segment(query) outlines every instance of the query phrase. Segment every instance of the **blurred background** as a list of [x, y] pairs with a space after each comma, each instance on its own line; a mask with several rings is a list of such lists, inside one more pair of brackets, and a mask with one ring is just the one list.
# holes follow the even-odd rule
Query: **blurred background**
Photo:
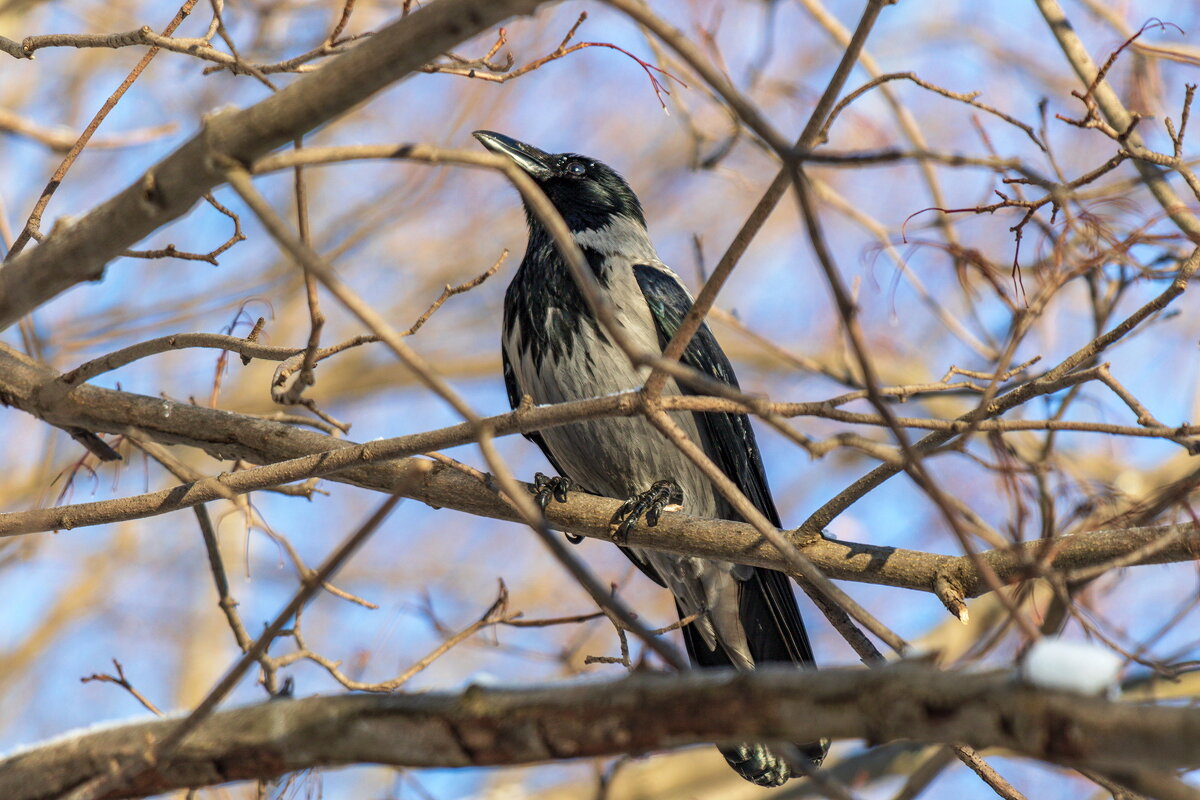
[[[990, 372], [1042, 356], [1026, 376], [1053, 365], [1163, 290], [1186, 242], [1124, 165], [1088, 186], [1052, 218], [1048, 205], [1013, 238], [1023, 210], [978, 214], [969, 209], [1039, 188], [1006, 186], [992, 170], [903, 162], [849, 168], [811, 165], [833, 254], [861, 306], [861, 325], [886, 385], [937, 382], [951, 366]], [[586, 11], [573, 40], [612, 43], [672, 74], [660, 99], [637, 60], [610, 48], [587, 47], [506, 82], [441, 73], [412, 76], [306, 140], [308, 145], [414, 143], [474, 149], [473, 129], [499, 130], [548, 150], [581, 152], [614, 166], [640, 195], [660, 255], [696, 292], [778, 169], [778, 163], [693, 74], [636, 25], [601, 3], [570, 1], [508, 24], [495, 62], [511, 52], [517, 69], [553, 52]], [[0, 752], [94, 723], [146, 714], [133, 697], [110, 683], [80, 681], [120, 661], [132, 685], [164, 710], [196, 704], [239, 653], [217, 602], [195, 516], [187, 511], [146, 520], [0, 541], [0, 582], [7, 597], [0, 632]], [[524, 253], [525, 226], [517, 195], [497, 173], [389, 160], [307, 169], [311, 239], [352, 286], [401, 330], [412, 324], [447, 285], [472, 280], [509, 251], [494, 277], [447, 302], [410, 341], [484, 415], [508, 410], [498, 359], [502, 292]], [[1101, 165], [1116, 152], [1112, 140], [1055, 118], [1082, 116], [1078, 81], [1031, 3], [902, 2], [883, 11], [847, 91], [882, 73], [910, 72], [951, 92], [969, 94], [1029, 126], [1032, 136], [993, 114], [898, 79], [866, 94], [837, 116], [826, 145], [835, 151], [900, 149], [1015, 159], [1047, 177], [1071, 180]], [[596, 611], [528, 529], [406, 501], [334, 582], [377, 608], [322, 594], [304, 614], [306, 643], [358, 681], [384, 681], [400, 673], [487, 611], [504, 581], [510, 609], [536, 620]], [[228, 188], [214, 198], [238, 215], [246, 237], [210, 262], [172, 258], [117, 260], [101, 283], [81, 285], [43, 306], [0, 340], [62, 371], [131, 343], [175, 332], [247, 332], [263, 316], [262, 343], [302, 348], [309, 333], [303, 278]], [[939, 485], [1011, 541], [1186, 516], [1193, 460], [1173, 441], [1083, 433], [982, 435], [927, 462]], [[853, 360], [793, 199], [785, 198], [739, 264], [711, 322], [748, 390], [779, 400], [822, 400], [856, 387]], [[797, 136], [833, 71], [864, 3], [835, 0], [659, 0], [652, 7], [690, 36], [787, 137]], [[200, 791], [198, 797], [593, 797], [739, 797], [753, 794], [707, 746], [665, 757], [572, 762], [517, 769], [405, 771], [371, 766], [302, 776], [263, 789], [243, 785]], [[65, 151], [145, 49], [42, 48], [33, 61], [0, 57], [0, 234], [10, 246]], [[272, 89], [188, 55], [162, 51], [108, 117], [53, 197], [42, 224], [89, 211], [194, 134], [206, 113], [261, 101]], [[364, 490], [322, 480], [312, 498], [254, 493], [252, 514], [221, 501], [210, 505], [242, 618], [253, 636], [297, 590], [297, 572], [282, 539], [311, 567], [380, 502]], [[1064, 1], [1065, 9], [1098, 63], [1152, 18], [1179, 26], [1151, 29], [1116, 62], [1110, 78], [1152, 147], [1171, 153], [1162, 117], [1179, 120], [1186, 83], [1197, 81], [1199, 8], [1190, 0]], [[1154, 682], [1200, 656], [1194, 563], [1110, 572], [1081, 593], [1063, 635], [1095, 638], [1129, 655], [1128, 677]], [[122, 462], [99, 464], [65, 434], [13, 409], [0, 408], [4, 471], [0, 511], [130, 495], [174, 484], [174, 478], [125, 442]], [[405, 690], [458, 688], [474, 681], [537, 683], [578, 675], [619, 676], [621, 665], [585, 665], [585, 657], [618, 654], [613, 626], [605, 619], [541, 628], [490, 627], [443, 655], [404, 685]], [[364, 345], [321, 363], [308, 396], [360, 441], [441, 427], [459, 419], [379, 345]], [[1104, 356], [1116, 376], [1167, 426], [1196, 419], [1198, 302], [1188, 294]], [[271, 402], [273, 363], [189, 350], [154, 356], [95, 379], [95, 384], [252, 414], [309, 413]], [[934, 595], [861, 584], [842, 587], [903, 637], [939, 652], [945, 665], [1009, 666], [1023, 641], [986, 597], [966, 628], [950, 617]], [[269, 65], [322, 45], [343, 10], [330, 0], [236, 0], [224, 6], [224, 22], [243, 59]], [[829, 526], [840, 539], [956, 554], [961, 548], [926, 495], [901, 475], [868, 494]], [[795, 525], [879, 462], [857, 448], [836, 448], [819, 461], [760, 424], [765, 463], [785, 525]], [[178, 9], [166, 3], [0, 1], [0, 36], [161, 29]], [[608, 544], [588, 540], [577, 551], [652, 626], [674, 621], [672, 601]], [[1024, 405], [1008, 416], [1137, 424], [1133, 414], [1107, 388], [1092, 384]], [[923, 754], [919, 748], [893, 748], [872, 762], [859, 742], [837, 743], [828, 765], [852, 758], [859, 797], [892, 797]], [[203, 204], [138, 247], [209, 253], [232, 236], [231, 219]], [[998, 770], [1030, 797], [1087, 797], [1102, 791], [1079, 775], [989, 753]], [[856, 656], [807, 601], [802, 602], [820, 664], [857, 664]], [[990, 791], [956, 761], [925, 792], [930, 797], [989, 796]], [[358, 0], [344, 33], [362, 35], [398, 17], [401, 4]], [[903, 415], [951, 417], [971, 409], [975, 397], [949, 393], [897, 406]], [[549, 468], [534, 445], [514, 435], [496, 443], [519, 478]], [[340, 690], [324, 668], [303, 660], [284, 669], [299, 695]], [[819, 440], [848, 430], [890, 444], [887, 431], [802, 417], [791, 424]], [[327, 345], [365, 332], [331, 297], [323, 296]], [[256, 180], [281, 213], [295, 219], [291, 172]], [[232, 468], [177, 446], [174, 455], [205, 475]], [[203, 36], [212, 10], [202, 2], [175, 35]], [[456, 49], [467, 60], [484, 56], [500, 34], [493, 30]], [[1046, 610], [1046, 592], [1017, 593], [1034, 617]], [[266, 695], [248, 678], [231, 699], [249, 703]], [[1003, 362], [1016, 316], [1029, 328]], [[474, 446], [446, 454], [484, 469]], [[1200, 690], [1187, 682], [1168, 686], [1185, 698]]]

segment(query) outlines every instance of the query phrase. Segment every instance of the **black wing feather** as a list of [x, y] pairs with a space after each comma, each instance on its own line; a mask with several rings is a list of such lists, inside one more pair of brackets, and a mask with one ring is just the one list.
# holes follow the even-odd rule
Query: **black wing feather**
[[[752, 655], [756, 663], [773, 661], [812, 664], [813, 655], [788, 576], [781, 572], [763, 568], [753, 568], [753, 575], [741, 583], [740, 614]], [[720, 412], [695, 413], [705, 452], [776, 527], [780, 527], [780, 519], [769, 490], [763, 465], [753, 430], [746, 415]], [[654, 318], [661, 347], [665, 347], [692, 305], [692, 299], [673, 274], [649, 265], [634, 265], [633, 271]], [[680, 359], [685, 364], [725, 384], [739, 387], [731, 364], [706, 324], [702, 325]], [[708, 649], [688, 638], [689, 649], [695, 659]], [[719, 661], [711, 666], [729, 664], [720, 649], [711, 655]], [[724, 506], [724, 518], [742, 521], [733, 509]], [[682, 385], [683, 394], [698, 394]]]

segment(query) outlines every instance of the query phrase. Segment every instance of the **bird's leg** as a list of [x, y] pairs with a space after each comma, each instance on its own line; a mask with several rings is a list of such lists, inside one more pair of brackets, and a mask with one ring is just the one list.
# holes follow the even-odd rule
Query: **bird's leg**
[[[540, 508], [544, 513], [552, 498], [561, 504], [567, 502], [568, 493], [573, 487], [573, 481], [569, 478], [561, 476], [550, 477], [538, 471], [534, 476], [533, 495]], [[583, 537], [565, 532], [566, 539], [573, 544], [578, 544], [583, 541]]]
[[631, 497], [618, 509], [610, 524], [617, 526], [613, 537], [618, 544], [625, 545], [628, 541], [629, 533], [644, 515], [648, 527], [655, 527], [663, 510], [679, 510], [683, 501], [683, 490], [675, 480], [658, 480], [646, 491]]

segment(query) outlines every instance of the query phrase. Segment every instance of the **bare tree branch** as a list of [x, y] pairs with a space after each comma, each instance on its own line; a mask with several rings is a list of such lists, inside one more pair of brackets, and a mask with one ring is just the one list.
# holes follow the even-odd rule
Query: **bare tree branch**
[[[138, 797], [179, 788], [209, 786], [234, 780], [263, 779], [306, 768], [368, 762], [414, 767], [506, 765], [621, 753], [639, 753], [705, 741], [736, 741], [754, 737], [800, 742], [821, 735], [884, 742], [901, 738], [929, 742], [965, 742], [976, 748], [997, 747], [1065, 766], [1101, 765], [1112, 776], [1143, 770], [1167, 770], [1200, 766], [1200, 709], [1139, 706], [1015, 684], [1011, 673], [948, 673], [904, 663], [872, 670], [833, 669], [816, 672], [764, 669], [751, 673], [638, 674], [612, 682], [516, 689], [469, 688], [466, 692], [376, 696], [346, 695], [274, 701], [216, 713], [200, 724], [169, 760], [143, 773], [139, 785], [111, 797]], [[118, 765], [141, 759], [148, 743], [164, 739], [179, 725], [178, 718], [71, 734], [0, 761], [0, 793], [9, 800], [46, 800]]]
[[259, 103], [244, 110], [220, 113], [208, 118], [201, 132], [144, 174], [137, 182], [78, 220], [54, 231], [33, 251], [22, 254], [0, 269], [0, 330], [78, 282], [101, 279], [108, 261], [158, 228], [186, 213], [203, 195], [226, 180], [222, 159], [246, 165], [301, 135], [341, 115], [380, 90], [411, 73], [453, 45], [513, 15], [528, 14], [548, 0], [442, 0], [394, 22], [316, 73], [302, 78]]
[[[0, 536], [146, 517], [309, 477], [322, 476], [380, 491], [402, 494], [433, 506], [499, 519], [519, 521], [514, 509], [477, 481], [441, 463], [411, 456], [477, 440], [472, 423], [360, 445], [271, 420], [83, 385], [58, 399], [54, 373], [0, 346], [0, 399], [53, 423], [121, 434], [131, 425], [157, 441], [200, 448], [217, 457], [270, 465], [231, 473], [140, 496], [40, 510], [0, 514]], [[1029, 542], [1004, 550], [985, 551], [979, 555], [1005, 583], [1041, 575], [1045, 569], [1076, 570], [1194, 560], [1200, 552], [1200, 525], [1184, 524], [1107, 531]], [[827, 576], [935, 592], [948, 605], [989, 591], [967, 557], [835, 541], [791, 531], [784, 534]], [[789, 563], [748, 524], [665, 513], [654, 530], [633, 530], [630, 545], [683, 552], [790, 571]], [[557, 529], [591, 538], [610, 539], [610, 522], [621, 501], [574, 493], [566, 504], [551, 504], [546, 519]], [[621, 397], [514, 412], [481, 420], [499, 436], [579, 419], [571, 407], [589, 403], [618, 407]], [[625, 414], [637, 408], [630, 402]]]
[[[23, 118], [19, 115], [6, 109], [0, 108], [0, 131], [22, 136], [42, 144], [56, 152], [66, 152], [78, 141], [78, 133], [66, 126], [46, 127]], [[175, 132], [177, 126], [173, 123], [167, 123], [96, 138], [88, 145], [93, 149], [110, 149], [136, 146], [150, 142]]]
[[[1098, 105], [1101, 112], [1123, 140], [1133, 147], [1145, 149], [1141, 135], [1134, 130], [1136, 122], [1109, 84], [1105, 81], [1093, 60], [1056, 0], [1034, 0], [1067, 60]], [[1200, 242], [1200, 218], [1190, 211], [1168, 182], [1166, 175], [1158, 165], [1137, 158], [1134, 163], [1144, 183], [1174, 223], [1194, 242]]]

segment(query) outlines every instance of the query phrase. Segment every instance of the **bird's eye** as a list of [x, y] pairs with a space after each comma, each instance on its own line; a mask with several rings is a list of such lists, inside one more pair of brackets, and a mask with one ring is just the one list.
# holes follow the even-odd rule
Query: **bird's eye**
[[572, 161], [567, 167], [568, 173], [576, 177], [582, 177], [587, 173], [586, 166], [581, 162], [577, 161]]

